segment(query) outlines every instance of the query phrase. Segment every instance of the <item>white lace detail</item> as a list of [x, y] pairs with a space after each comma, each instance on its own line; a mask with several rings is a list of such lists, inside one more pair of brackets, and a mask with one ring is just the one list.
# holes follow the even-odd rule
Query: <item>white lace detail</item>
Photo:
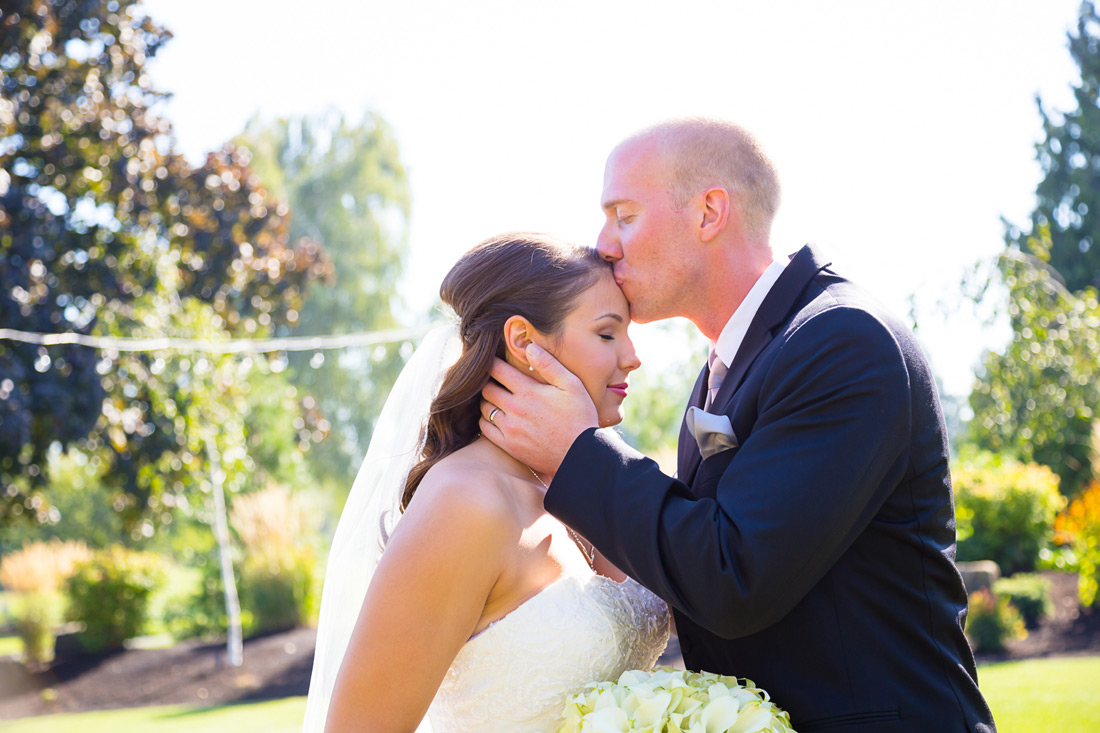
[[469, 640], [458, 653], [431, 705], [428, 716], [434, 733], [468, 733], [472, 731], [508, 731], [512, 733], [545, 733], [555, 729], [568, 696], [580, 690], [587, 682], [616, 679], [626, 669], [650, 669], [664, 649], [669, 635], [669, 613], [665, 603], [631, 578], [621, 583], [590, 572], [586, 575], [565, 575]]

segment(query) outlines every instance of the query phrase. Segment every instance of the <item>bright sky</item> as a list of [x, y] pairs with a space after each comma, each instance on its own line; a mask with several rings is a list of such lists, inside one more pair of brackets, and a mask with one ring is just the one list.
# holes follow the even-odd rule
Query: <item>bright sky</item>
[[[726, 117], [756, 132], [778, 167], [785, 192], [771, 243], [780, 254], [813, 240], [832, 258], [838, 271], [865, 286], [903, 317], [913, 293], [922, 307], [918, 333], [949, 393], [966, 395], [982, 348], [1003, 344], [1004, 329], [983, 329], [969, 309], [946, 319], [931, 315], [937, 299], [957, 300], [963, 268], [1000, 250], [1003, 217], [1025, 223], [1039, 175], [1033, 147], [1041, 131], [1033, 96], [1040, 92], [1049, 108], [1064, 109], [1073, 104], [1068, 85], [1079, 77], [1066, 49], [1066, 33], [1075, 22], [1078, 0], [940, 0], [730, 1], [564, 0], [552, 2], [411, 0], [289, 2], [285, 0], [146, 0], [146, 8], [176, 35], [150, 67], [157, 86], [176, 95], [167, 109], [181, 149], [194, 161], [241, 131], [248, 117], [316, 114], [334, 106], [358, 119], [366, 108], [380, 112], [394, 127], [412, 185], [411, 256], [402, 292], [413, 313], [431, 304], [443, 275], [463, 251], [489, 235], [512, 229], [548, 231], [591, 244], [602, 223], [599, 201], [605, 156], [620, 139], [645, 124], [678, 115]], [[634, 327], [643, 361], [660, 362], [661, 345]]]

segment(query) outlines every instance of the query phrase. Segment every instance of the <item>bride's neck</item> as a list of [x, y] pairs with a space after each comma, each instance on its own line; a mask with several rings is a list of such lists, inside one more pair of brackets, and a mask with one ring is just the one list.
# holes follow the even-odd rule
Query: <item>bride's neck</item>
[[501, 460], [502, 464], [513, 468], [517, 476], [533, 481], [537, 479], [540, 490], [545, 491], [553, 479], [554, 474], [537, 473], [526, 464], [518, 460], [483, 436], [479, 436], [476, 442], [484, 447], [483, 449], [491, 452]]

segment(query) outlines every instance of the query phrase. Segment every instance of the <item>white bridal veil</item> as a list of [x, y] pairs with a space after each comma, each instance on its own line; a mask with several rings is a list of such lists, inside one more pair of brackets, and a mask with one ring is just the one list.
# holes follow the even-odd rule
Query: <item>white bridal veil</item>
[[[421, 431], [444, 374], [462, 352], [457, 325], [436, 328], [428, 333], [397, 379], [377, 422], [366, 455], [347, 499], [333, 539], [326, 569], [320, 610], [316, 648], [303, 728], [304, 733], [319, 733], [323, 731], [334, 684], [371, 578], [381, 556], [384, 544], [400, 517], [400, 501], [408, 473], [414, 464], [421, 445]], [[400, 665], [400, 660], [384, 660], [388, 664]], [[422, 733], [429, 730], [426, 723], [418, 730]]]

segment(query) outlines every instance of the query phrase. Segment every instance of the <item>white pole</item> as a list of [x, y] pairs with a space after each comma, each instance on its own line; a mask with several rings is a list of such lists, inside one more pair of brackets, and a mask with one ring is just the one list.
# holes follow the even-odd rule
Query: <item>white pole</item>
[[229, 666], [238, 667], [243, 664], [243, 644], [239, 601], [233, 571], [225, 500], [223, 486], [224, 475], [220, 465], [220, 456], [214, 441], [210, 440], [206, 442], [211, 466], [212, 490], [215, 505], [214, 532], [218, 544], [228, 621], [227, 655]]

